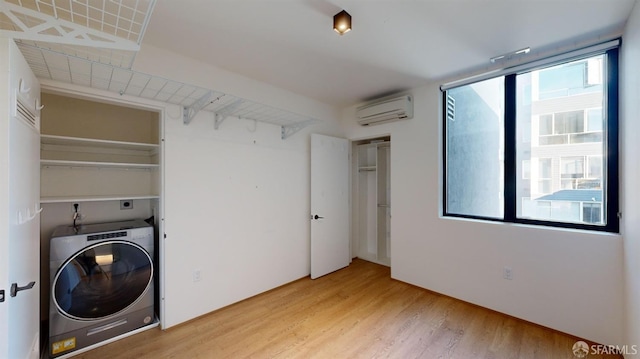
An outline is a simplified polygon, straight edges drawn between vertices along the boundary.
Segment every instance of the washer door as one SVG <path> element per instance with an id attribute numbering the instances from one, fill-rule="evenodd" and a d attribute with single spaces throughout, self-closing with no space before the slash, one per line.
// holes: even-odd
<path id="1" fill-rule="evenodd" d="M 148 289 L 153 277 L 153 265 L 152 260 L 146 250 L 135 243 L 124 241 L 105 241 L 85 248 L 68 259 L 58 271 L 53 281 L 52 290 L 53 300 L 59 312 L 70 318 L 78 320 L 93 320 L 105 318 L 118 314 L 136 303 Z"/>

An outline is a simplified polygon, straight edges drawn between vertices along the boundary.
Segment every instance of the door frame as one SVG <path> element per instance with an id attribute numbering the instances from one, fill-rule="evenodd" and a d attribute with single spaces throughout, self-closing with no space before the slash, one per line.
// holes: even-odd
<path id="1" fill-rule="evenodd" d="M 359 186 L 358 146 L 376 140 L 383 140 L 391 142 L 389 146 L 391 151 L 392 136 L 389 132 L 376 135 L 372 135 L 350 139 L 350 192 L 351 190 L 350 199 L 351 206 L 350 210 L 351 220 L 350 244 L 351 256 L 352 259 L 358 256 L 360 241 L 360 230 L 359 226 L 360 222 L 359 216 L 361 211 L 358 198 L 360 189 Z M 391 263 L 391 254 L 388 259 Z M 387 265 L 383 263 L 378 264 Z"/>
<path id="2" fill-rule="evenodd" d="M 107 91 L 40 78 L 41 92 L 97 102 L 139 109 L 158 113 L 159 149 L 159 177 L 158 181 L 159 193 L 157 213 L 154 213 L 158 227 L 158 233 L 159 239 L 158 248 L 154 248 L 158 255 L 157 269 L 153 272 L 158 276 L 159 298 L 158 308 L 160 327 L 165 330 L 164 286 L 165 278 L 165 269 L 164 212 L 164 192 L 165 188 L 164 177 L 164 158 L 165 148 L 164 144 L 165 134 L 165 121 L 171 110 L 167 107 L 178 106 L 127 95 L 120 95 Z M 42 268 L 49 268 L 48 253 L 40 256 L 45 261 Z M 41 282 L 49 284 L 49 276 L 41 277 Z M 178 112 L 177 117 L 182 118 L 182 113 Z M 46 300 L 47 306 L 50 300 L 47 296 Z"/>

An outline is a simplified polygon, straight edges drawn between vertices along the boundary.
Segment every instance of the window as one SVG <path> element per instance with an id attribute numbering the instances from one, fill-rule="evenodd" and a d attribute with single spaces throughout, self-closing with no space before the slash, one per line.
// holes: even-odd
<path id="1" fill-rule="evenodd" d="M 564 189 L 602 189 L 602 156 L 574 156 L 572 157 L 561 157 L 561 187 Z"/>
<path id="2" fill-rule="evenodd" d="M 602 174 L 602 156 L 589 156 L 587 157 L 588 161 L 587 176 L 589 178 L 597 179 L 601 182 Z"/>
<path id="3" fill-rule="evenodd" d="M 572 60 L 528 69 L 521 67 L 512 73 L 504 70 L 502 76 L 445 89 L 443 96 L 456 108 L 444 114 L 444 215 L 501 221 L 617 232 L 619 228 L 618 217 L 618 197 L 617 70 L 618 48 L 614 46 L 582 57 L 568 57 Z"/>
<path id="4" fill-rule="evenodd" d="M 540 115 L 538 132 L 539 136 L 538 141 L 539 145 L 558 145 L 593 142 L 602 142 L 602 109 L 590 109 L 588 110 L 583 110 L 563 112 L 551 114 Z"/>
<path id="5" fill-rule="evenodd" d="M 450 90 L 447 95 L 455 100 L 455 118 L 449 116 L 447 122 L 447 159 L 448 183 L 447 187 L 448 209 L 453 213 L 464 215 L 499 218 L 503 216 L 502 194 L 503 188 L 503 150 L 504 140 L 502 128 L 504 127 L 503 113 L 504 105 L 504 78 L 498 78 Z"/>
<path id="6" fill-rule="evenodd" d="M 522 163 L 522 179 L 530 179 L 530 172 L 531 174 L 530 165 L 530 160 L 523 160 Z"/>
<path id="7" fill-rule="evenodd" d="M 538 193 L 546 194 L 551 192 L 552 184 L 552 174 L 551 176 L 552 168 L 552 158 L 539 158 L 538 161 L 539 168 L 537 177 L 538 181 L 538 185 L 537 190 Z"/>
<path id="8" fill-rule="evenodd" d="M 602 108 L 598 108 L 594 109 L 587 109 L 587 131 L 592 132 L 597 132 L 595 131 L 601 132 L 603 128 L 603 117 Z"/>
<path id="9" fill-rule="evenodd" d="M 602 218 L 601 209 L 601 203 L 594 203 L 584 202 L 583 205 L 583 221 L 587 223 L 601 223 L 601 216 Z"/>
<path id="10" fill-rule="evenodd" d="M 560 159 L 561 163 L 561 189 L 577 189 L 577 183 L 578 179 L 584 178 L 585 166 L 585 156 L 575 156 L 573 157 L 563 157 Z"/>

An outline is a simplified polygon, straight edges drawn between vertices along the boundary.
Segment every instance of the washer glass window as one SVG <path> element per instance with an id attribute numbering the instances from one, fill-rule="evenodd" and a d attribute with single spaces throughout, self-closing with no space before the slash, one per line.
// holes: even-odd
<path id="1" fill-rule="evenodd" d="M 87 247 L 67 260 L 56 275 L 53 284 L 53 299 L 59 311 L 70 318 L 81 320 L 93 320 L 114 315 L 124 310 L 135 303 L 147 290 L 151 282 L 153 274 L 153 267 L 152 260 L 146 250 L 134 243 L 123 241 L 108 241 Z"/>

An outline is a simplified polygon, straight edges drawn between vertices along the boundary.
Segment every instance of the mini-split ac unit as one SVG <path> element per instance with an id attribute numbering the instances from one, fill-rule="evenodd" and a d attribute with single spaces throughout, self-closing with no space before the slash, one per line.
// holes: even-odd
<path id="1" fill-rule="evenodd" d="M 366 126 L 413 118 L 413 103 L 411 95 L 406 95 L 400 97 L 377 101 L 371 103 L 357 108 L 356 113 L 359 125 Z"/>

